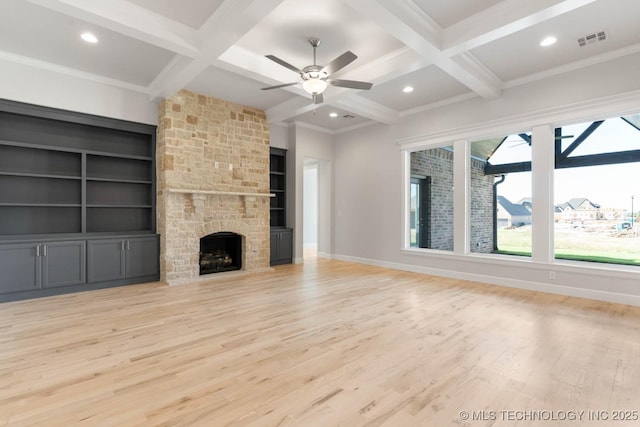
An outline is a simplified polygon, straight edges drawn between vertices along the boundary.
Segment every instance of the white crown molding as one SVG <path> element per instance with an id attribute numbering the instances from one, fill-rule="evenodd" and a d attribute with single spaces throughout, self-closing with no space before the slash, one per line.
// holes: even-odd
<path id="1" fill-rule="evenodd" d="M 291 127 L 299 127 L 324 133 L 332 135 L 335 134 L 335 131 L 319 126 L 299 121 L 294 121 L 288 126 Z"/>
<path id="2" fill-rule="evenodd" d="M 435 145 L 456 140 L 510 133 L 525 128 L 547 124 L 560 124 L 578 119 L 589 120 L 594 120 L 613 115 L 623 115 L 637 113 L 640 109 L 640 89 L 622 94 L 618 94 L 554 107 L 526 113 L 503 117 L 493 120 L 468 124 L 463 126 L 442 131 L 403 138 L 396 140 L 397 144 L 403 149 L 412 149 L 430 145 Z"/>
<path id="3" fill-rule="evenodd" d="M 335 130 L 334 133 L 336 135 L 349 132 L 376 124 L 380 124 L 379 122 L 371 120 L 365 122 L 354 125 L 339 129 Z"/>

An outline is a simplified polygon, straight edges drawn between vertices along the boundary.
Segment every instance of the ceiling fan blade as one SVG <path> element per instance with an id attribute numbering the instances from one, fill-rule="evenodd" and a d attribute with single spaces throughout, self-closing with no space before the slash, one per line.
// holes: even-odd
<path id="1" fill-rule="evenodd" d="M 277 63 L 282 66 L 291 70 L 299 74 L 303 71 L 285 61 L 273 55 L 266 55 L 267 58 Z"/>
<path id="2" fill-rule="evenodd" d="M 332 79 L 328 79 L 327 82 L 333 86 L 349 88 L 356 89 L 364 90 L 368 90 L 372 88 L 373 83 L 358 81 L 348 80 Z"/>
<path id="3" fill-rule="evenodd" d="M 323 95 L 321 92 L 320 94 L 314 93 L 312 96 L 314 105 L 315 104 L 319 104 L 323 103 Z"/>
<path id="4" fill-rule="evenodd" d="M 261 88 L 261 90 L 269 90 L 281 88 L 290 86 L 298 84 L 300 82 L 294 82 L 290 83 L 287 83 L 273 86 Z"/>
<path id="5" fill-rule="evenodd" d="M 330 75 L 341 69 L 355 60 L 358 57 L 350 51 L 347 51 L 335 59 L 323 68 L 321 71 L 327 73 L 327 75 Z"/>

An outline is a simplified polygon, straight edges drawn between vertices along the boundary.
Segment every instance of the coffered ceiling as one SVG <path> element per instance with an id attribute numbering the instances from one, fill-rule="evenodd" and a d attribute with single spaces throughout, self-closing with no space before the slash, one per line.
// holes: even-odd
<path id="1" fill-rule="evenodd" d="M 317 0 L 312 2 L 290 0 L 5 0 L 0 2 L 0 58 L 142 92 L 155 102 L 184 88 L 266 110 L 269 120 L 276 123 L 302 122 L 334 133 L 372 123 L 395 123 L 404 115 L 473 97 L 498 98 L 504 89 L 640 52 L 640 0 Z M 300 84 L 268 91 L 259 88 L 300 80 L 300 76 L 264 57 L 270 53 L 300 68 L 313 63 L 310 36 L 322 39 L 317 51 L 318 63 L 324 65 L 349 49 L 359 57 L 331 77 L 373 82 L 370 92 L 329 86 L 322 105 L 314 105 Z M 602 31 L 606 39 L 580 48 L 577 39 Z M 90 31 L 99 41 L 92 45 L 80 39 L 80 33 Z M 557 43 L 543 48 L 539 43 L 548 35 L 557 38 Z M 409 94 L 402 91 L 408 85 L 414 89 Z"/>

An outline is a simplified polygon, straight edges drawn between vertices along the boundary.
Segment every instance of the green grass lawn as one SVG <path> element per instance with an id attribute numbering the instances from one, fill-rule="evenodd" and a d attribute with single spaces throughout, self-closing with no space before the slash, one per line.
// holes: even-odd
<path id="1" fill-rule="evenodd" d="M 557 259 L 562 259 L 628 265 L 640 265 L 640 237 L 621 237 L 613 236 L 607 233 L 598 233 L 579 231 L 556 231 L 555 236 L 555 253 Z M 531 256 L 531 228 L 524 227 L 509 229 L 498 229 L 498 249 L 495 253 L 525 256 Z"/>

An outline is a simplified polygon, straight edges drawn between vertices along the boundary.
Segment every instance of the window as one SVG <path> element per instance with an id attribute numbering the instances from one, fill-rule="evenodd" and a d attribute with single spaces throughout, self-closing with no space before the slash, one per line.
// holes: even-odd
<path id="1" fill-rule="evenodd" d="M 410 247 L 434 249 L 449 251 L 453 250 L 454 235 L 453 230 L 454 224 L 453 169 L 453 146 L 437 148 L 412 152 L 410 156 L 411 179 L 410 186 L 410 210 L 409 217 L 410 239 Z"/>
<path id="2" fill-rule="evenodd" d="M 531 136 L 528 132 L 471 142 L 470 177 L 470 251 L 474 253 L 496 253 L 526 256 L 531 256 L 532 216 L 531 183 Z"/>
<path id="3" fill-rule="evenodd" d="M 555 157 L 556 169 L 554 179 L 554 232 L 555 258 L 562 259 L 621 264 L 640 265 L 640 240 L 637 221 L 638 213 L 636 196 L 640 195 L 640 116 L 629 116 L 567 126 L 555 129 Z"/>

